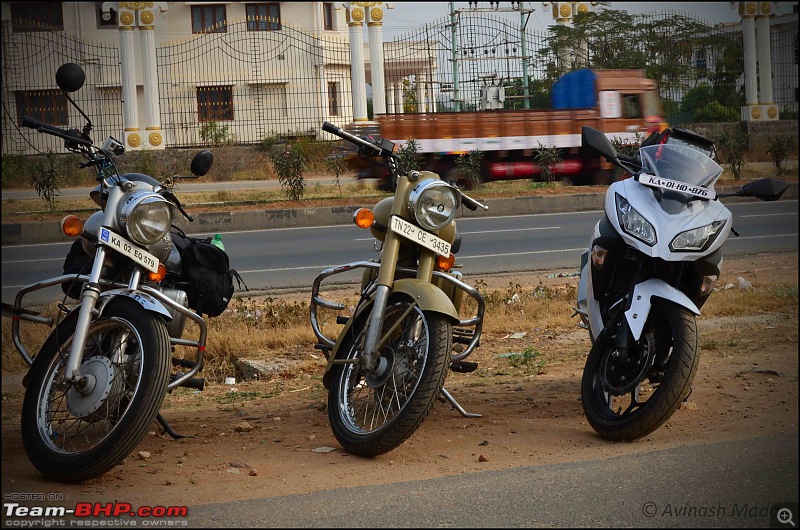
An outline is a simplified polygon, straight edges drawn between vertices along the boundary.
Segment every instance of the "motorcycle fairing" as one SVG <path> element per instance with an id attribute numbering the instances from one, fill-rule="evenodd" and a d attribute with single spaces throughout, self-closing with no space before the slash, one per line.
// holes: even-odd
<path id="1" fill-rule="evenodd" d="M 727 238 L 722 236 L 730 230 L 732 219 L 730 212 L 721 202 L 709 200 L 696 200 L 683 203 L 666 199 L 662 195 L 661 202 L 657 199 L 658 192 L 654 192 L 654 188 L 641 184 L 632 179 L 627 179 L 615 183 L 610 186 L 605 198 L 605 212 L 614 229 L 625 241 L 630 246 L 648 256 L 661 258 L 667 261 L 694 261 L 702 256 L 712 253 L 721 247 Z M 616 194 L 623 197 L 635 209 L 652 224 L 656 232 L 657 241 L 652 247 L 630 235 L 620 226 L 616 203 Z M 669 245 L 674 237 L 680 233 L 710 224 L 719 219 L 726 222 L 718 231 L 719 236 L 702 252 L 674 252 L 670 250 Z"/>

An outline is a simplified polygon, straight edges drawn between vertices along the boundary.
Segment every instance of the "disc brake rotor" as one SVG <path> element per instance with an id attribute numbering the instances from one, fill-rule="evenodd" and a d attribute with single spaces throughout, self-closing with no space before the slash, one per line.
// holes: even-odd
<path id="1" fill-rule="evenodd" d="M 631 348 L 627 352 L 621 351 L 613 347 L 609 349 L 600 366 L 600 380 L 603 390 L 614 396 L 620 396 L 631 392 L 642 382 L 653 362 L 655 351 L 651 334 L 646 334 Z"/>

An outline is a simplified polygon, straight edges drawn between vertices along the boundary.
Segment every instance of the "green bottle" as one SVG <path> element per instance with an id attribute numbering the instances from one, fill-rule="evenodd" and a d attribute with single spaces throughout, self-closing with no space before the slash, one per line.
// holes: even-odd
<path id="1" fill-rule="evenodd" d="M 220 250 L 225 251 L 225 250 L 224 246 L 222 242 L 222 238 L 221 234 L 217 233 L 218 234 L 215 234 L 213 239 L 211 242 L 211 244 L 219 248 Z"/>

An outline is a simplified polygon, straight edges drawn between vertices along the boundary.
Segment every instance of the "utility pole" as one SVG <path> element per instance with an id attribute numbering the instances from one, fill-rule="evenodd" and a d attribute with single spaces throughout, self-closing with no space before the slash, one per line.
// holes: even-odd
<path id="1" fill-rule="evenodd" d="M 452 38 L 453 84 L 455 109 L 459 111 L 461 107 L 458 84 L 459 61 L 468 60 L 466 56 L 459 58 L 457 46 L 457 15 L 464 13 L 486 12 L 495 13 L 520 13 L 519 26 L 521 50 L 523 96 L 524 108 L 529 109 L 530 105 L 529 81 L 528 70 L 530 57 L 527 52 L 527 41 L 526 34 L 527 24 L 531 13 L 536 11 L 532 8 L 526 8 L 524 2 L 518 1 L 507 2 L 507 6 L 505 2 L 493 1 L 488 2 L 488 7 L 482 7 L 479 2 L 470 1 L 467 8 L 456 10 L 454 6 L 454 2 L 450 2 Z"/>

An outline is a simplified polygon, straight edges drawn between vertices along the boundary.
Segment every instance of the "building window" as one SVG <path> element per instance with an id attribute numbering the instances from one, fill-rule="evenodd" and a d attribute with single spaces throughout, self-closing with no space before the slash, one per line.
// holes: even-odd
<path id="1" fill-rule="evenodd" d="M 102 12 L 102 4 L 105 2 L 95 2 L 96 17 L 97 23 L 97 28 L 100 29 L 116 28 L 117 24 L 117 11 L 112 8 L 106 12 Z"/>
<path id="2" fill-rule="evenodd" d="M 329 2 L 323 2 L 324 27 L 325 30 L 333 30 L 333 18 L 334 10 L 333 3 Z"/>
<path id="3" fill-rule="evenodd" d="M 226 12 L 225 5 L 217 4 L 211 4 L 207 5 L 191 5 L 192 15 L 192 33 L 227 32 L 226 19 Z"/>
<path id="4" fill-rule="evenodd" d="M 54 30 L 63 30 L 63 15 L 61 3 L 39 2 L 10 3 L 10 12 L 12 20 L 12 32 L 19 32 L 40 31 L 43 29 Z"/>
<path id="5" fill-rule="evenodd" d="M 252 31 L 281 30 L 279 3 L 258 3 L 256 4 L 246 4 L 247 30 Z"/>
<path id="6" fill-rule="evenodd" d="M 339 116 L 339 107 L 337 85 L 339 83 L 333 82 L 328 82 L 328 104 L 329 108 L 328 113 L 331 116 Z"/>
<path id="7" fill-rule="evenodd" d="M 48 124 L 60 126 L 67 126 L 69 121 L 68 116 L 67 101 L 63 93 L 59 90 L 35 90 L 31 91 L 19 91 L 15 92 L 18 123 L 22 121 L 22 117 L 27 116 Z"/>
<path id="8" fill-rule="evenodd" d="M 233 86 L 220 86 L 218 87 L 198 87 L 197 91 L 198 111 L 199 121 L 203 122 L 208 121 L 232 121 L 234 118 L 232 94 Z"/>

